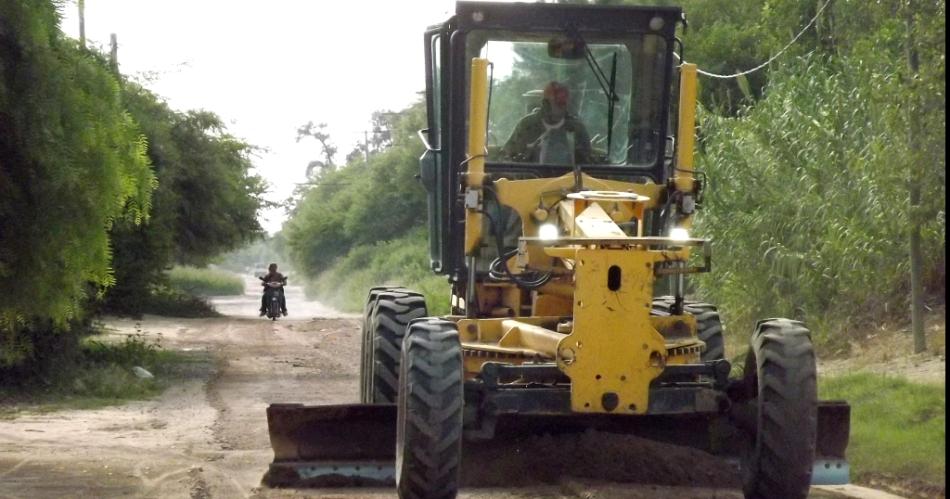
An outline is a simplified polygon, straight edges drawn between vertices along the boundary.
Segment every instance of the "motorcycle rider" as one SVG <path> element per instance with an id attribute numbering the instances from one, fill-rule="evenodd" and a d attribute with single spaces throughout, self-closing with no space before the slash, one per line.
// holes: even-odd
<path id="1" fill-rule="evenodd" d="M 282 315 L 287 317 L 287 310 L 283 286 L 276 288 L 272 288 L 268 287 L 268 283 L 279 283 L 285 286 L 287 278 L 278 271 L 278 265 L 272 262 L 268 267 L 268 274 L 261 278 L 263 282 L 264 290 L 261 303 L 260 314 L 261 318 L 266 315 L 267 302 L 271 292 L 278 292 L 278 298 Z"/>

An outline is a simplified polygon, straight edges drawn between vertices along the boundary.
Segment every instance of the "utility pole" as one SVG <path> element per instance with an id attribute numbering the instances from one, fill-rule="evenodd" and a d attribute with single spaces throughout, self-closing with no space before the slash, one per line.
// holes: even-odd
<path id="1" fill-rule="evenodd" d="M 368 164 L 369 160 L 369 152 L 368 131 L 364 129 L 364 141 L 363 146 L 364 150 L 365 160 Z"/>
<path id="2" fill-rule="evenodd" d="M 922 214 L 921 193 L 923 180 L 919 140 L 921 128 L 919 110 L 920 100 L 918 96 L 919 88 L 919 70 L 920 62 L 915 40 L 914 0 L 906 0 L 904 4 L 905 11 L 906 39 L 905 49 L 909 73 L 909 79 L 906 90 L 909 104 L 906 108 L 908 122 L 908 141 L 910 165 L 908 220 L 909 224 L 909 246 L 911 297 L 911 318 L 915 353 L 920 353 L 926 350 L 926 341 L 923 316 L 922 262 L 921 235 Z"/>
<path id="3" fill-rule="evenodd" d="M 110 53 L 110 62 L 113 71 L 116 76 L 120 75 L 119 74 L 117 55 L 118 48 L 117 47 L 117 35 L 113 32 L 110 36 L 110 44 L 111 48 Z"/>
<path id="4" fill-rule="evenodd" d="M 81 47 L 86 48 L 85 30 L 84 13 L 84 8 L 85 0 L 78 0 L 79 26 L 79 34 Z"/>

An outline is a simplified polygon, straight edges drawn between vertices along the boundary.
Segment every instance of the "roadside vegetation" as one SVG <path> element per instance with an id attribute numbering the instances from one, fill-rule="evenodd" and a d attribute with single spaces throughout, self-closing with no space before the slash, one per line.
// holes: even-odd
<path id="1" fill-rule="evenodd" d="M 206 266 L 215 256 L 261 237 L 263 231 L 256 220 L 267 184 L 251 171 L 255 147 L 229 134 L 222 119 L 209 111 L 174 111 L 144 83 L 128 80 L 106 56 L 65 36 L 59 28 L 61 1 L 52 0 L 0 3 L 0 277 L 12 287 L 0 303 L 0 386 L 8 396 L 14 388 L 22 397 L 65 396 L 74 392 L 106 399 L 148 395 L 161 388 L 161 382 L 131 380 L 125 361 L 133 357 L 161 371 L 166 354 L 134 342 L 114 345 L 79 339 L 90 335 L 90 319 L 103 312 L 136 316 L 146 313 L 198 316 L 214 315 L 213 309 L 193 290 L 173 286 L 166 271 L 176 265 Z"/>
<path id="2" fill-rule="evenodd" d="M 857 373 L 838 377 L 827 377 L 819 380 L 819 394 L 824 399 L 844 399 L 852 405 L 851 435 L 847 453 L 852 472 L 852 480 L 861 483 L 880 482 L 895 485 L 926 496 L 930 494 L 945 494 L 946 480 L 946 417 L 945 412 L 946 394 L 944 385 L 915 383 L 897 376 L 867 373 Z"/>
<path id="3" fill-rule="evenodd" d="M 156 396 L 173 383 L 181 371 L 193 360 L 181 353 L 165 350 L 157 343 L 146 339 L 140 335 L 126 336 L 122 340 L 103 336 L 97 326 L 85 326 L 81 339 L 74 328 L 71 336 L 60 338 L 56 348 L 46 349 L 54 352 L 44 358 L 6 368 L 0 368 L 0 418 L 14 416 L 21 411 L 52 411 L 66 409 L 88 409 L 124 403 L 130 400 L 144 399 Z"/>
<path id="4" fill-rule="evenodd" d="M 213 268 L 200 268 L 189 266 L 176 266 L 168 272 L 169 285 L 174 289 L 191 295 L 208 296 L 243 295 L 245 286 L 244 281 L 233 273 Z"/>
<path id="5" fill-rule="evenodd" d="M 311 186 L 297 192 L 291 202 L 289 219 L 281 233 L 293 266 L 312 281 L 307 288 L 317 299 L 346 311 L 361 311 L 368 287 L 379 285 L 401 285 L 425 292 L 429 310 L 433 313 L 448 312 L 449 291 L 445 279 L 432 274 L 429 267 L 425 229 L 426 205 L 424 190 L 415 177 L 418 172 L 418 159 L 422 151 L 415 131 L 424 127 L 424 105 L 416 103 L 399 113 L 376 113 L 376 132 L 369 151 L 352 151 L 345 166 L 335 165 L 334 150 L 322 128 L 309 125 L 301 128 L 301 138 L 318 140 L 323 145 L 324 157 L 314 161 L 309 169 Z"/>
<path id="6" fill-rule="evenodd" d="M 307 292 L 322 299 L 325 303 L 342 311 L 361 312 L 367 291 L 371 287 L 381 285 L 400 285 L 419 291 L 426 296 L 428 312 L 434 315 L 450 313 L 446 278 L 433 274 L 429 268 L 425 237 L 420 237 L 420 229 L 416 229 L 405 237 L 356 248 L 337 260 L 327 271 L 322 273 L 306 287 Z"/>

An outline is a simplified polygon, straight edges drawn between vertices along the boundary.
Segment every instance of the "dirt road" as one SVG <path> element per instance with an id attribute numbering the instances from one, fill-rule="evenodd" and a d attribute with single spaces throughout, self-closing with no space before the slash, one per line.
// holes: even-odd
<path id="1" fill-rule="evenodd" d="M 0 497 L 23 498 L 68 497 L 286 497 L 395 497 L 392 490 L 271 490 L 260 486 L 260 480 L 272 458 L 266 428 L 265 407 L 272 402 L 334 403 L 354 402 L 357 398 L 359 344 L 357 320 L 303 300 L 297 289 L 290 289 L 291 318 L 274 322 L 256 318 L 257 290 L 242 299 L 218 300 L 219 309 L 233 316 L 211 319 L 176 319 L 147 317 L 143 320 L 107 319 L 111 335 L 128 335 L 141 331 L 167 348 L 186 352 L 192 361 L 186 364 L 181 380 L 156 399 L 111 408 L 24 415 L 0 423 Z M 636 485 L 585 479 L 553 478 L 553 485 L 530 479 L 535 457 L 516 448 L 506 450 L 504 466 L 515 470 L 520 487 L 466 487 L 459 496 L 471 498 L 655 498 L 740 498 L 734 476 L 711 477 L 732 472 L 727 464 L 709 464 L 723 468 L 705 468 L 707 478 L 690 478 L 693 487 L 670 485 L 670 480 Z M 681 464 L 708 463 L 706 455 L 685 455 L 679 447 L 674 449 L 675 462 L 660 460 L 658 448 L 643 444 L 622 461 L 602 464 L 635 481 L 641 468 L 645 476 L 683 476 Z M 542 440 L 526 443 L 540 449 L 564 444 Z M 476 470 L 484 479 L 486 467 Z M 813 497 L 831 497 L 816 492 Z"/>

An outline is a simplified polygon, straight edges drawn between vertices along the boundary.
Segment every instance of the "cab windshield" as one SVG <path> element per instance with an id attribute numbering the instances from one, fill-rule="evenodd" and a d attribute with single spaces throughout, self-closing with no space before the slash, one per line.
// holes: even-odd
<path id="1" fill-rule="evenodd" d="M 487 161 L 491 162 L 563 166 L 576 164 L 650 167 L 654 164 L 663 142 L 660 137 L 666 57 L 666 42 L 661 36 L 650 34 L 633 34 L 621 39 L 587 39 L 568 54 L 552 49 L 553 40 L 563 39 L 562 33 L 536 34 L 526 38 L 522 35 L 510 38 L 492 33 L 483 35 L 477 56 L 490 60 L 492 81 L 489 110 Z"/>

